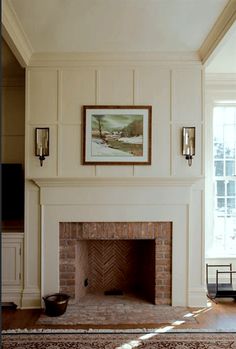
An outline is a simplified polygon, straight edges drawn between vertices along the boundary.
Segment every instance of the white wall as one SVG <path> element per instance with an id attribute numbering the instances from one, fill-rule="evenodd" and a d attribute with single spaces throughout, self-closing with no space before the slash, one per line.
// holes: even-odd
<path id="1" fill-rule="evenodd" d="M 122 205 L 119 198 L 127 199 L 126 189 L 129 183 L 124 180 L 142 177 L 142 188 L 148 187 L 153 178 L 160 180 L 156 185 L 165 196 L 165 186 L 174 187 L 185 186 L 185 179 L 191 179 L 189 198 L 182 207 L 185 219 L 182 223 L 186 259 L 189 268 L 184 268 L 186 297 L 182 304 L 199 305 L 204 304 L 204 213 L 204 179 L 203 138 L 204 123 L 203 108 L 203 89 L 202 66 L 197 62 L 169 62 L 148 60 L 147 55 L 140 62 L 109 60 L 100 61 L 95 58 L 86 63 L 86 60 L 53 62 L 49 61 L 27 69 L 26 140 L 26 178 L 31 179 L 50 178 L 49 187 L 57 186 L 56 181 L 69 176 L 71 182 L 67 179 L 63 189 L 63 201 L 66 197 L 67 205 L 65 210 L 69 210 L 70 204 L 73 212 L 79 204 L 70 202 L 71 197 L 66 188 L 71 186 L 80 187 L 81 184 L 73 182 L 73 178 L 82 179 L 91 179 L 89 195 L 97 195 L 97 190 L 90 188 L 99 186 L 98 179 L 119 177 L 123 182 L 122 188 L 118 189 L 119 205 Z M 148 166 L 81 166 L 81 107 L 88 104 L 113 105 L 152 105 L 152 164 Z M 34 306 L 39 299 L 40 289 L 39 279 L 40 275 L 40 265 L 37 252 L 34 256 L 30 251 L 39 251 L 40 231 L 39 220 L 43 236 L 48 226 L 50 215 L 41 195 L 41 207 L 38 201 L 37 187 L 28 181 L 26 208 L 27 227 L 26 232 L 26 256 L 31 255 L 25 261 L 27 278 L 23 302 L 24 307 Z M 188 166 L 187 162 L 181 154 L 181 130 L 183 126 L 195 126 L 197 131 L 196 152 L 192 167 Z M 50 127 L 50 155 L 41 167 L 38 159 L 34 155 L 34 128 L 39 127 Z M 150 202 L 154 202 L 155 198 L 150 197 L 146 204 L 138 185 L 135 190 L 136 205 L 143 205 L 142 216 L 144 220 L 148 219 Z M 98 207 L 93 208 L 95 217 L 109 221 L 114 214 L 104 216 L 104 211 L 100 215 L 103 196 L 96 198 Z M 168 205 L 160 208 L 167 213 L 162 216 L 171 219 L 168 214 L 169 205 L 173 206 L 178 198 L 168 196 Z M 80 199 L 87 201 L 88 192 L 82 190 Z M 108 194 L 110 190 L 108 185 L 99 193 Z M 132 217 L 127 214 L 127 220 L 134 219 L 134 212 L 132 208 Z M 112 191 L 118 185 L 111 180 Z M 57 194 L 49 191 L 53 201 Z M 141 218 L 137 210 L 136 221 Z M 114 209 L 118 199 L 114 198 Z M 42 245 L 42 253 L 46 252 Z M 112 211 L 112 201 L 109 205 Z M 41 187 L 40 194 L 44 192 Z M 67 211 L 66 216 L 71 216 Z"/>

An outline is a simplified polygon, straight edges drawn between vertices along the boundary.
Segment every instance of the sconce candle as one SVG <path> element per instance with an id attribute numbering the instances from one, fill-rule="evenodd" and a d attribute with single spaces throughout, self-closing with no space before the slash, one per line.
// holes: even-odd
<path id="1" fill-rule="evenodd" d="M 191 166 L 193 157 L 195 154 L 195 127 L 183 127 L 182 132 L 182 153 L 188 161 L 188 165 Z"/>
<path id="2" fill-rule="evenodd" d="M 40 166 L 42 166 L 45 159 L 45 156 L 49 156 L 49 128 L 36 128 L 35 131 L 35 156 L 38 156 L 40 161 Z"/>
<path id="3" fill-rule="evenodd" d="M 39 155 L 42 156 L 43 155 L 43 151 L 42 144 L 39 148 Z"/>

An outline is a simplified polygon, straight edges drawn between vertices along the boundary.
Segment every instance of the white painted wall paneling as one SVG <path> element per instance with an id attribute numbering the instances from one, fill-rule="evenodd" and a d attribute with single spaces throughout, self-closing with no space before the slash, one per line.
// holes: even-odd
<path id="1" fill-rule="evenodd" d="M 94 105 L 96 101 L 96 70 L 93 68 L 82 69 L 81 68 L 77 69 L 63 69 L 61 72 L 61 94 L 60 98 L 61 110 L 60 122 L 67 124 L 77 124 L 82 122 L 81 117 L 81 111 L 83 105 Z"/>
<path id="2" fill-rule="evenodd" d="M 71 69 L 63 68 L 58 71 L 45 68 L 30 69 L 28 92 L 29 101 L 28 116 L 32 128 L 39 126 L 52 126 L 50 141 L 50 157 L 44 162 L 45 166 L 40 168 L 32 150 L 33 142 L 32 130 L 26 131 L 30 134 L 28 138 L 29 146 L 28 177 L 61 176 L 82 176 L 86 175 L 109 176 L 176 176 L 202 176 L 201 160 L 202 152 L 201 148 L 202 102 L 201 70 L 199 66 L 193 66 L 185 68 L 160 66 L 127 68 L 127 66 L 121 67 L 108 66 L 104 68 L 80 67 Z M 96 170 L 91 166 L 81 166 L 81 106 L 97 101 L 101 104 L 132 104 L 149 104 L 153 105 L 152 122 L 152 166 L 96 166 Z M 185 125 L 197 127 L 197 144 L 196 149 L 197 153 L 191 168 L 188 167 L 181 153 L 181 127 Z"/>
<path id="3" fill-rule="evenodd" d="M 57 69 L 30 69 L 27 71 L 28 79 L 27 92 L 29 95 L 28 113 L 27 114 L 29 119 L 27 120 L 32 124 L 47 124 L 56 123 L 58 116 L 58 73 Z"/>
<path id="4" fill-rule="evenodd" d="M 181 126 L 197 126 L 197 149 L 201 148 L 201 134 L 203 118 L 202 111 L 202 98 L 201 69 L 199 65 L 182 65 L 160 64 L 150 65 L 143 62 L 139 65 L 125 64 L 99 65 L 94 63 L 70 68 L 30 68 L 27 89 L 27 139 L 26 143 L 28 168 L 27 173 L 27 178 L 62 177 L 129 177 L 133 176 L 174 178 L 193 177 L 198 177 L 202 175 L 201 162 L 201 151 L 196 155 L 193 165 L 190 169 L 181 153 Z M 152 138 L 153 156 L 152 166 L 82 166 L 80 162 L 81 154 L 81 130 L 80 109 L 82 105 L 91 103 L 108 104 L 151 104 L 153 108 Z M 95 188 L 91 191 L 92 198 L 98 202 L 94 208 L 90 200 L 86 206 L 80 206 L 89 200 L 87 187 L 73 190 L 81 200 L 81 205 L 73 204 L 71 191 L 57 191 L 67 202 L 68 206 L 61 206 L 56 213 L 49 210 L 50 206 L 45 207 L 43 201 L 41 221 L 43 225 L 43 236 L 52 229 L 58 231 L 58 221 L 65 219 L 79 221 L 85 219 L 107 220 L 112 219 L 120 220 L 153 219 L 168 219 L 173 220 L 174 211 L 169 210 L 169 205 L 175 207 L 175 200 L 183 194 L 181 193 L 170 196 L 170 204 L 157 206 L 150 217 L 150 208 L 155 202 L 146 197 L 148 192 L 143 184 L 143 188 L 138 188 L 134 191 L 127 186 L 124 193 L 118 188 L 105 187 Z M 38 219 L 38 194 L 30 194 L 27 204 L 27 217 L 32 214 L 32 220 L 28 220 L 27 233 L 27 251 L 32 243 L 34 247 L 39 246 L 40 234 Z M 44 162 L 43 168 L 39 166 L 39 161 L 34 155 L 34 128 L 39 125 L 43 127 L 50 126 L 50 155 Z M 37 294 L 37 288 L 39 284 L 32 274 L 32 270 L 38 270 L 38 262 L 33 255 L 32 264 L 28 277 L 29 286 L 25 293 L 25 305 L 30 304 L 30 291 L 31 298 Z M 189 280 L 193 295 L 192 299 L 196 304 L 202 296 L 199 276 L 202 272 L 198 270 L 196 280 Z M 185 214 L 183 221 L 178 221 L 178 231 L 186 232 L 191 217 Z M 57 207 L 60 200 L 53 189 L 50 195 Z M 156 193 L 155 197 L 166 197 L 166 190 L 165 186 Z M 201 236 L 196 240 L 192 239 L 196 246 L 201 251 L 202 245 Z M 43 250 L 46 254 L 53 249 L 43 240 Z M 177 291 L 175 301 L 184 303 L 182 297 Z M 193 231 L 201 230 L 201 220 Z M 194 201 L 192 208 L 193 212 L 199 208 Z M 49 283 L 58 282 L 57 275 Z M 183 242 L 187 244 L 188 229 Z M 200 254 L 197 254 L 198 262 L 201 266 Z M 182 248 L 181 244 L 177 242 L 177 250 Z M 115 215 L 111 212 L 117 212 L 118 206 L 120 214 Z M 105 200 L 109 200 L 101 206 L 101 200 Z M 50 291 L 51 287 L 47 287 L 42 289 Z M 66 219 L 62 213 L 66 211 Z M 30 235 L 33 228 L 34 234 Z M 178 272 L 175 277 L 180 277 Z M 113 195 L 111 200 L 110 191 Z"/>
<path id="5" fill-rule="evenodd" d="M 31 181 L 26 180 L 25 189 L 25 214 L 26 218 L 25 223 L 24 248 L 24 288 L 22 298 L 22 308 L 29 308 L 40 307 L 41 305 L 40 289 L 41 277 L 40 262 L 41 264 L 41 238 L 40 229 L 41 225 L 40 220 L 39 192 L 38 187 L 34 185 Z"/>

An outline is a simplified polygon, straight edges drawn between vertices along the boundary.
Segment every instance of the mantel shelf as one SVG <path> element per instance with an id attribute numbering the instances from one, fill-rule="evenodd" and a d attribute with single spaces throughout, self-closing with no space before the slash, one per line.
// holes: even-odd
<path id="1" fill-rule="evenodd" d="M 163 178 L 159 177 L 132 177 L 126 178 L 108 177 L 104 178 L 98 177 L 86 178 L 82 177 L 80 178 L 32 178 L 31 180 L 39 187 L 71 187 L 90 186 L 101 187 L 99 186 L 110 187 L 112 186 L 117 187 L 121 186 L 138 187 L 143 186 L 148 187 L 167 186 L 169 187 L 174 186 L 185 187 L 189 187 L 204 179 L 204 177 L 193 177 L 189 178 L 167 177 Z"/>

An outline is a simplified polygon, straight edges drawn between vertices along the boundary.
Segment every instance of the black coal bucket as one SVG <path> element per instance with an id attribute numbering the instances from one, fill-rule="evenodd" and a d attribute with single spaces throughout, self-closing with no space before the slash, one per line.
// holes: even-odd
<path id="1" fill-rule="evenodd" d="M 51 316 L 59 316 L 65 313 L 70 296 L 66 294 L 61 293 L 58 293 L 43 297 L 43 299 L 45 303 L 45 311 L 46 315 Z"/>

